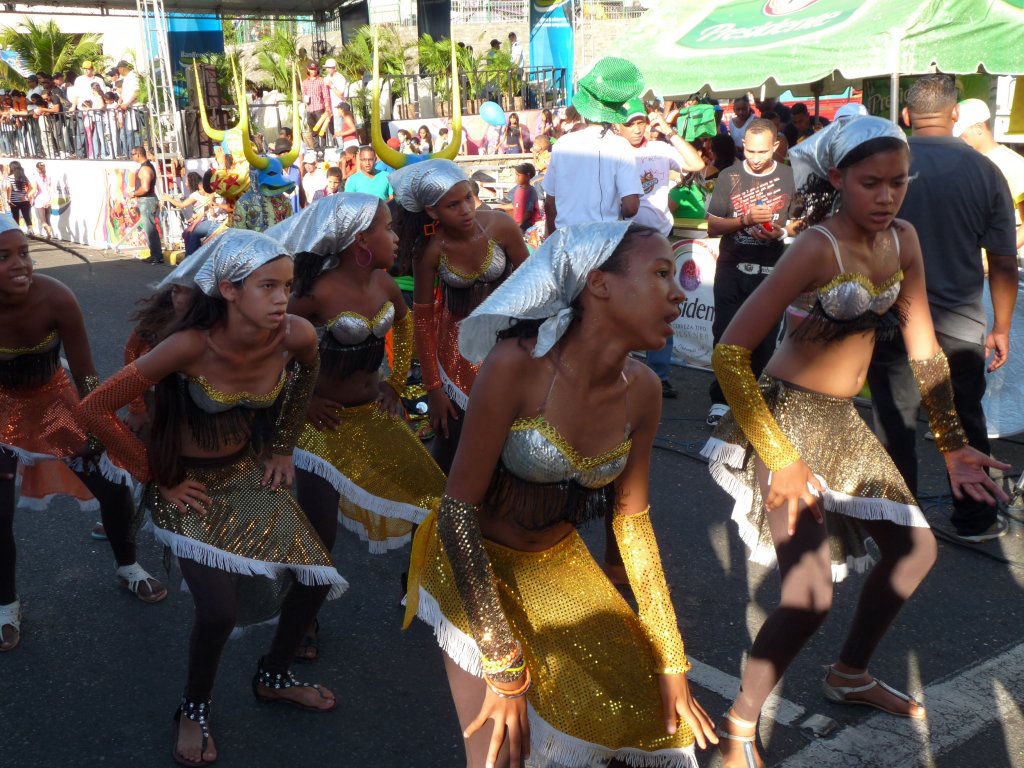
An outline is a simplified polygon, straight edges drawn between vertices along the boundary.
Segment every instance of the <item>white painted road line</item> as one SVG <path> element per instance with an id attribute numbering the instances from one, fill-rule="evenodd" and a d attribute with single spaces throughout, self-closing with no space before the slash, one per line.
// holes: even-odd
<path id="1" fill-rule="evenodd" d="M 740 679 L 702 662 L 690 656 L 692 668 L 687 674 L 689 680 L 706 689 L 716 693 L 731 702 L 739 692 Z M 806 713 L 804 708 L 772 692 L 768 698 L 763 709 L 763 716 L 783 725 L 794 725 Z M 718 720 L 716 713 L 712 719 Z"/>
<path id="2" fill-rule="evenodd" d="M 879 713 L 841 731 L 835 737 L 816 741 L 783 761 L 779 768 L 905 768 L 934 765 L 934 759 L 972 737 L 984 728 L 996 721 L 1018 701 L 1024 700 L 1024 643 L 925 689 L 925 703 L 928 709 L 927 721 L 915 721 Z"/>

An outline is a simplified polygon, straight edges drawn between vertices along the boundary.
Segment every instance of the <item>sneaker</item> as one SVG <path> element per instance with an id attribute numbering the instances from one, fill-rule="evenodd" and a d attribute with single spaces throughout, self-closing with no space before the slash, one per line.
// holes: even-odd
<path id="1" fill-rule="evenodd" d="M 727 405 L 715 403 L 711 406 L 706 421 L 707 426 L 717 427 L 725 414 L 729 412 L 729 408 Z"/>
<path id="2" fill-rule="evenodd" d="M 678 393 L 668 379 L 661 380 L 662 396 L 663 398 L 674 399 L 678 397 Z"/>
<path id="3" fill-rule="evenodd" d="M 1008 529 L 1008 523 L 1001 517 L 997 516 L 996 520 L 990 527 L 979 533 L 970 535 L 965 535 L 958 533 L 954 533 L 955 537 L 961 541 L 971 543 L 980 543 L 998 538 L 1006 534 Z"/>
<path id="4" fill-rule="evenodd" d="M 104 541 L 108 538 L 103 525 L 102 522 L 97 522 L 89 535 L 95 540 Z"/>
<path id="5" fill-rule="evenodd" d="M 142 261 L 147 264 L 160 265 L 166 264 L 163 258 L 157 259 L 150 257 Z"/>

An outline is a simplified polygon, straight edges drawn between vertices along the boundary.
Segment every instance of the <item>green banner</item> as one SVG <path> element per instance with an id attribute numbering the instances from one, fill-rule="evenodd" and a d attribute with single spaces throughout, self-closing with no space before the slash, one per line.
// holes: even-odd
<path id="1" fill-rule="evenodd" d="M 870 114 L 886 118 L 890 118 L 891 84 L 890 78 L 866 78 L 863 82 L 863 103 Z M 956 76 L 958 99 L 977 98 L 984 101 L 994 108 L 993 88 L 996 77 L 984 74 Z M 899 82 L 898 105 L 901 110 L 906 104 L 906 92 L 920 76 L 902 76 Z"/>

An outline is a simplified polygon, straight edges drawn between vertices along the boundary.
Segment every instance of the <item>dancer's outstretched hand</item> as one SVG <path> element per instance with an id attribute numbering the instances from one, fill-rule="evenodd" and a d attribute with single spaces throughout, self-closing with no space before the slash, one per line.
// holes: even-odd
<path id="1" fill-rule="evenodd" d="M 974 500 L 994 506 L 997 499 L 1005 503 L 1009 502 L 1009 497 L 992 479 L 985 470 L 987 466 L 1005 471 L 1010 469 L 1010 465 L 999 461 L 970 446 L 965 447 L 944 454 L 950 479 L 950 484 L 954 495 L 957 500 L 963 499 L 965 494 Z"/>
<path id="2" fill-rule="evenodd" d="M 283 455 L 273 454 L 266 462 L 266 470 L 261 483 L 265 486 L 270 485 L 270 490 L 275 491 L 282 487 L 291 487 L 294 481 L 295 472 L 292 455 Z"/>
<path id="3" fill-rule="evenodd" d="M 212 501 L 206 494 L 206 487 L 203 483 L 187 479 L 172 488 L 158 486 L 158 490 L 164 499 L 174 504 L 182 514 L 187 514 L 190 509 L 205 514 Z"/>
<path id="4" fill-rule="evenodd" d="M 693 732 L 697 745 L 704 750 L 708 743 L 717 744 L 719 740 L 713 723 L 703 708 L 691 694 L 685 674 L 661 674 L 659 678 L 666 732 L 673 735 L 676 731 L 679 718 L 683 719 Z"/>
<path id="5" fill-rule="evenodd" d="M 463 736 L 467 739 L 480 729 L 487 720 L 492 720 L 494 725 L 485 764 L 486 768 L 494 768 L 507 731 L 509 743 L 510 768 L 521 768 L 530 754 L 530 730 L 527 712 L 526 696 L 508 699 L 497 696 L 488 685 L 480 712 L 475 720 L 465 729 Z"/>
<path id="6" fill-rule="evenodd" d="M 767 509 L 774 509 L 786 504 L 788 511 L 788 533 L 794 535 L 802 503 L 810 510 L 817 522 L 823 523 L 822 498 L 825 488 L 802 459 L 799 459 L 771 474 L 768 493 L 764 501 Z M 812 488 L 817 490 L 819 496 L 811 492 Z"/>
<path id="7" fill-rule="evenodd" d="M 445 438 L 449 437 L 449 420 L 457 420 L 458 416 L 454 405 L 446 393 L 440 387 L 427 393 L 429 421 L 435 432 L 442 434 Z"/>

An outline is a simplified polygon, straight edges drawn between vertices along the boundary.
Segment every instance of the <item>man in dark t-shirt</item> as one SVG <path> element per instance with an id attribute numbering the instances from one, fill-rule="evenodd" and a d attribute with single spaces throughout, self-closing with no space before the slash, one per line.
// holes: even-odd
<path id="1" fill-rule="evenodd" d="M 773 158 L 779 144 L 775 126 L 770 120 L 754 119 L 747 128 L 744 137 L 744 158 L 720 173 L 712 196 L 707 206 L 709 236 L 721 238 L 714 284 L 715 313 L 712 327 L 713 339 L 716 344 L 739 308 L 773 269 L 784 249 L 783 242 L 794 192 L 793 174 L 789 167 L 776 162 Z M 778 332 L 777 326 L 752 353 L 752 367 L 758 377 L 774 351 Z M 715 426 L 727 410 L 726 399 L 715 379 L 710 387 L 711 409 L 706 422 Z"/>
<path id="2" fill-rule="evenodd" d="M 952 79 L 944 75 L 925 75 L 908 90 L 904 119 L 912 125 L 910 183 L 899 217 L 914 225 L 921 244 L 929 304 L 937 339 L 949 360 L 955 404 L 970 445 L 986 454 L 990 449 L 981 401 L 985 391 L 985 364 L 988 351 L 995 352 L 989 371 L 1002 366 L 1008 357 L 1010 324 L 1017 293 L 1016 246 L 1013 206 L 1007 183 L 995 164 L 951 135 L 957 112 L 957 92 Z M 876 344 L 868 378 L 872 396 L 875 429 L 913 493 L 917 495 L 916 423 L 921 398 L 901 340 Z M 1001 536 L 1007 529 L 994 507 L 966 497 L 959 501 L 954 499 L 952 521 L 959 539 L 974 543 Z M 981 301 L 985 276 L 981 248 L 987 249 L 990 288 L 995 318 L 993 330 L 986 337 L 986 320 Z"/>

